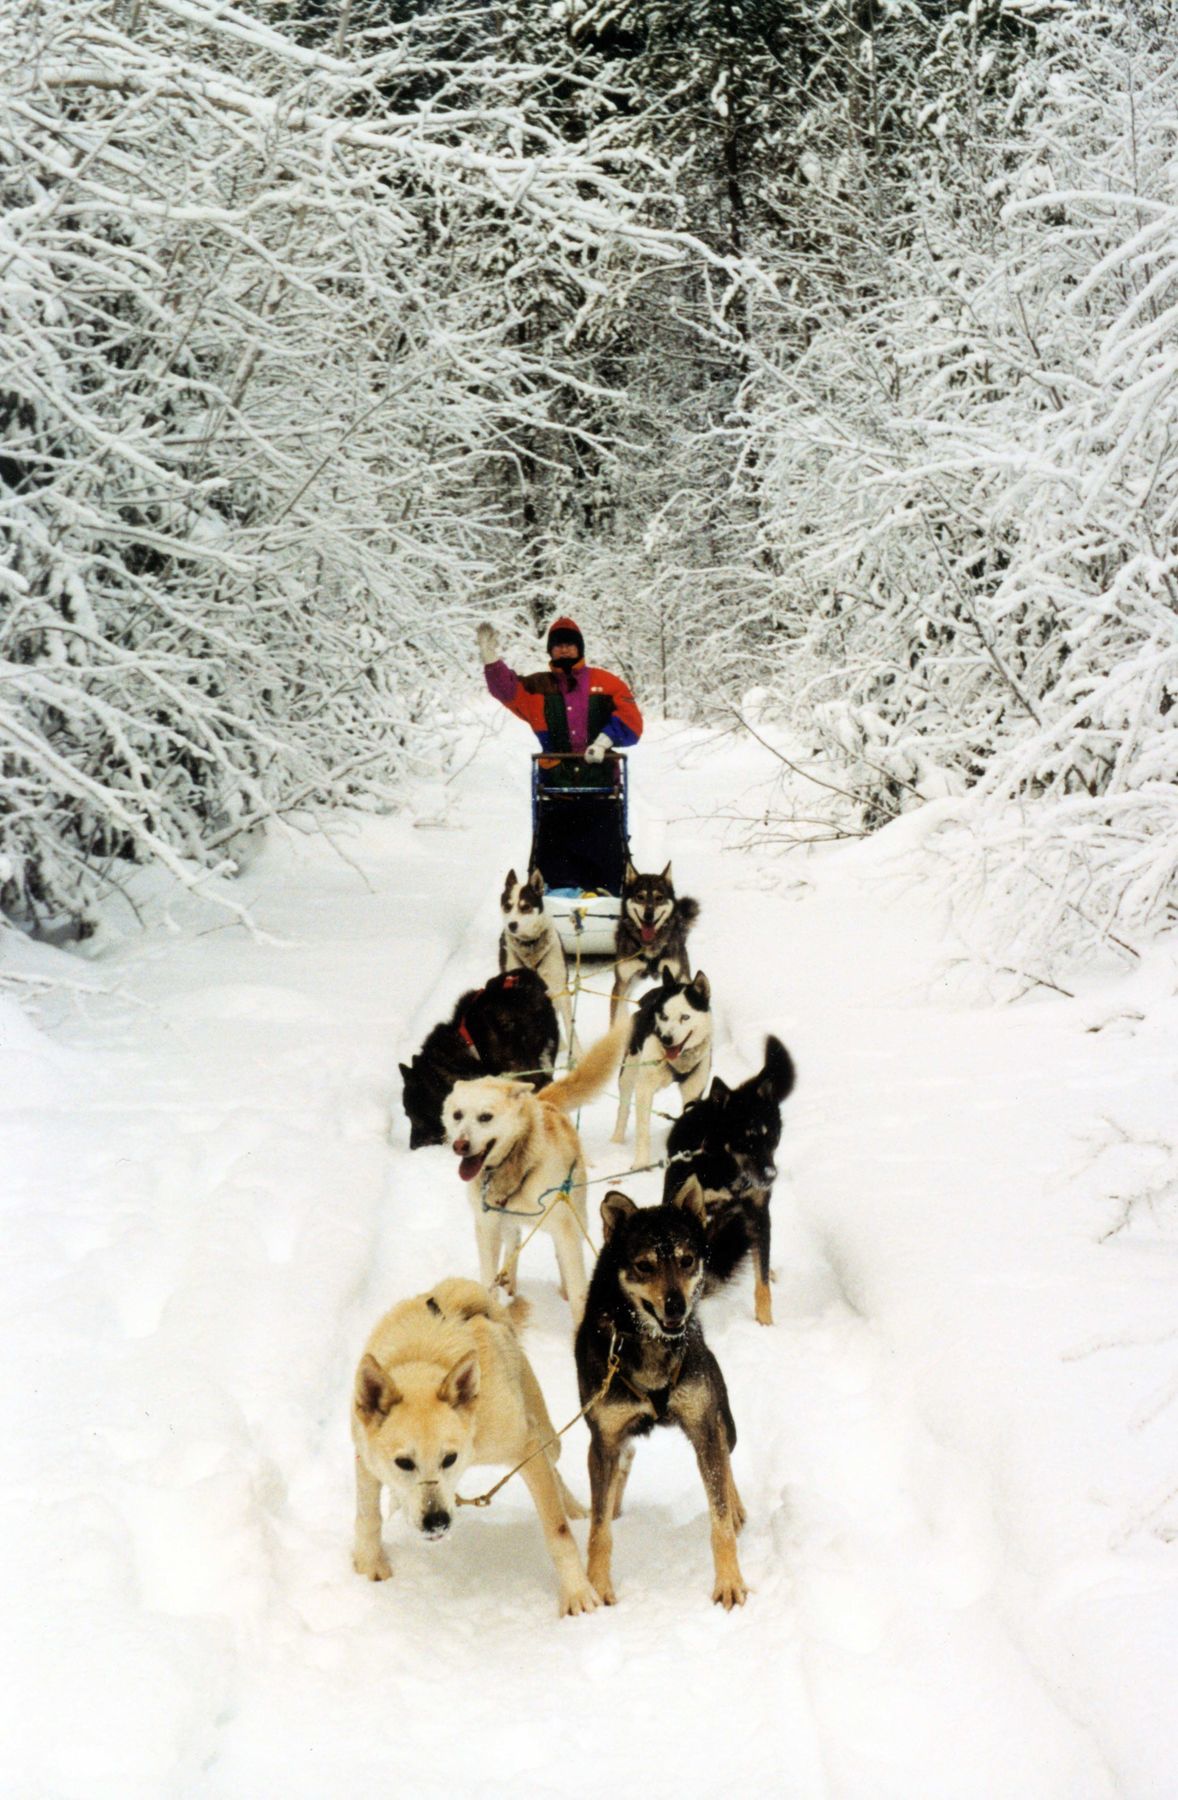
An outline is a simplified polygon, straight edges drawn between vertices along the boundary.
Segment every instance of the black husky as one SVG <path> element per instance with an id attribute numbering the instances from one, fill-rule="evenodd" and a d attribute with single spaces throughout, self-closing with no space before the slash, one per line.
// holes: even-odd
<path id="1" fill-rule="evenodd" d="M 670 862 L 660 874 L 640 874 L 627 862 L 622 887 L 622 905 L 616 937 L 615 977 L 611 999 L 610 1019 L 612 1024 L 618 1007 L 640 976 L 654 980 L 666 971 L 682 982 L 690 981 L 691 967 L 686 946 L 686 936 L 699 917 L 699 904 L 689 896 L 675 897 Z"/>
<path id="2" fill-rule="evenodd" d="M 728 1458 L 737 1438 L 722 1371 L 705 1341 L 695 1310 L 704 1285 L 706 1245 L 704 1200 L 697 1182 L 688 1180 L 672 1203 L 639 1210 L 623 1192 L 610 1191 L 601 1205 L 604 1242 L 593 1273 L 575 1344 L 577 1378 L 590 1432 L 589 1471 L 592 1500 L 587 1570 L 593 1587 L 608 1605 L 616 1600 L 611 1579 L 612 1521 L 618 1516 L 637 1438 L 658 1424 L 677 1424 L 695 1449 L 711 1515 L 715 1584 L 712 1599 L 728 1608 L 743 1603 L 747 1593 L 738 1564 L 735 1539 L 745 1517 Z"/>
<path id="3" fill-rule="evenodd" d="M 537 1087 L 550 1080 L 559 1042 L 556 1014 L 542 978 L 527 969 L 497 975 L 482 988 L 462 994 L 450 1020 L 434 1027 L 409 1065 L 401 1064 L 404 1108 L 410 1124 L 410 1149 L 446 1142 L 440 1111 L 453 1085 L 460 1080 L 518 1072 L 534 1076 Z"/>
<path id="4" fill-rule="evenodd" d="M 759 1072 L 732 1090 L 717 1075 L 707 1096 L 690 1104 L 672 1125 L 667 1144 L 668 1163 L 664 1179 L 664 1201 L 671 1200 L 690 1177 L 695 1176 L 704 1195 L 707 1212 L 708 1258 L 707 1293 L 729 1278 L 751 1250 L 755 1257 L 755 1317 L 760 1324 L 772 1324 L 772 1305 L 769 1284 L 770 1236 L 770 1194 L 777 1172 L 773 1159 L 782 1131 L 780 1106 L 793 1089 L 796 1074 L 790 1054 L 773 1035 L 766 1038 L 764 1065 Z"/>

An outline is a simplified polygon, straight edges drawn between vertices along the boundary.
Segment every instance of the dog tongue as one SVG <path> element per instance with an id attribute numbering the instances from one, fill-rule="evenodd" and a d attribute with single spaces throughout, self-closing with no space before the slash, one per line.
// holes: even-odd
<path id="1" fill-rule="evenodd" d="M 464 1157 L 460 1160 L 458 1171 L 461 1179 L 468 1182 L 474 1179 L 481 1172 L 486 1152 Z"/>
<path id="2" fill-rule="evenodd" d="M 656 928 L 652 925 L 643 924 L 640 928 L 642 941 L 645 943 L 651 943 L 656 935 Z"/>
<path id="3" fill-rule="evenodd" d="M 675 1060 L 681 1052 L 683 1044 L 672 1046 L 665 1046 L 665 1055 L 668 1060 Z"/>

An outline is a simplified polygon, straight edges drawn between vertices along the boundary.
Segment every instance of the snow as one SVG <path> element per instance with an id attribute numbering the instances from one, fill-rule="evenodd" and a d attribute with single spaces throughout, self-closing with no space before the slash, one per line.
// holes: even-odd
<path id="1" fill-rule="evenodd" d="M 729 1617 L 714 1607 L 704 1494 L 686 1441 L 667 1432 L 641 1445 L 614 1549 L 618 1607 L 561 1623 L 537 1522 L 519 1481 L 434 1547 L 388 1529 L 395 1579 L 377 1587 L 352 1574 L 348 1394 L 363 1339 L 389 1303 L 476 1263 L 469 1207 L 444 1148 L 409 1154 L 395 1068 L 460 991 L 493 971 L 501 877 L 526 854 L 527 742 L 485 704 L 486 745 L 451 782 L 421 783 L 416 817 L 335 816 L 327 830 L 277 829 L 224 893 L 251 905 L 253 934 L 212 903 L 144 874 L 134 892 L 148 929 L 111 909 L 86 963 L 7 935 L 0 964 L 34 999 L 30 1016 L 0 991 L 0 1125 L 8 1198 L 4 1246 L 5 1793 L 60 1797 L 440 1795 L 759 1794 L 840 1800 L 1163 1799 L 1178 1782 L 1169 1718 L 1178 1615 L 1174 1465 L 1178 1020 L 1174 956 L 1161 949 L 1131 976 L 1092 974 L 1073 1000 L 1042 990 L 1013 1007 L 964 1000 L 942 902 L 911 820 L 864 841 L 789 855 L 728 849 L 719 806 L 750 808 L 778 769 L 757 744 L 664 725 L 634 753 L 633 848 L 703 903 L 694 949 L 718 996 L 718 1068 L 739 1079 L 774 1029 L 798 1061 L 774 1203 L 775 1327 L 752 1322 L 751 1280 L 706 1305 L 706 1330 L 727 1376 L 739 1433 L 734 1466 L 750 1517 L 739 1551 L 751 1598 Z M 576 1412 L 569 1321 L 546 1240 L 524 1252 L 522 1286 L 536 1309 L 525 1340 L 558 1423 Z M 607 1097 L 582 1122 L 595 1180 L 621 1170 Z M 585 1496 L 584 1430 L 567 1436 L 562 1472 Z M 582 998 L 581 1036 L 604 1024 L 605 999 Z M 620 1183 L 645 1202 L 659 1191 L 651 1174 Z"/>

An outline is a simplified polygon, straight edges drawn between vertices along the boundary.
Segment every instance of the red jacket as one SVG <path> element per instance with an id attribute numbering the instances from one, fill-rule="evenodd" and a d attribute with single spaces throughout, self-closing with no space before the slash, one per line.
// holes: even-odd
<path id="1" fill-rule="evenodd" d="M 582 751 L 603 731 L 618 749 L 637 743 L 643 730 L 643 718 L 625 681 L 611 672 L 579 662 L 574 669 L 572 687 L 549 670 L 521 678 L 501 660 L 485 666 L 487 689 L 510 711 L 534 730 L 544 751 Z"/>

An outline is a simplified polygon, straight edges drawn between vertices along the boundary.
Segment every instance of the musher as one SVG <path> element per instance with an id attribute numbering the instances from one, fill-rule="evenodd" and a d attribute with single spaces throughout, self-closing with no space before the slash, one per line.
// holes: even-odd
<path id="1" fill-rule="evenodd" d="M 548 669 L 521 677 L 501 659 L 495 627 L 485 623 L 478 627 L 477 638 L 488 692 L 535 731 L 543 753 L 539 760 L 539 783 L 544 790 L 604 790 L 602 800 L 620 784 L 616 765 L 606 753 L 635 745 L 643 732 L 643 718 L 626 683 L 612 672 L 585 664 L 583 635 L 573 619 L 560 616 L 547 633 Z M 532 857 L 550 887 L 619 892 L 624 858 L 618 828 L 602 808 L 565 808 L 561 817 L 553 808 L 543 806 Z"/>

